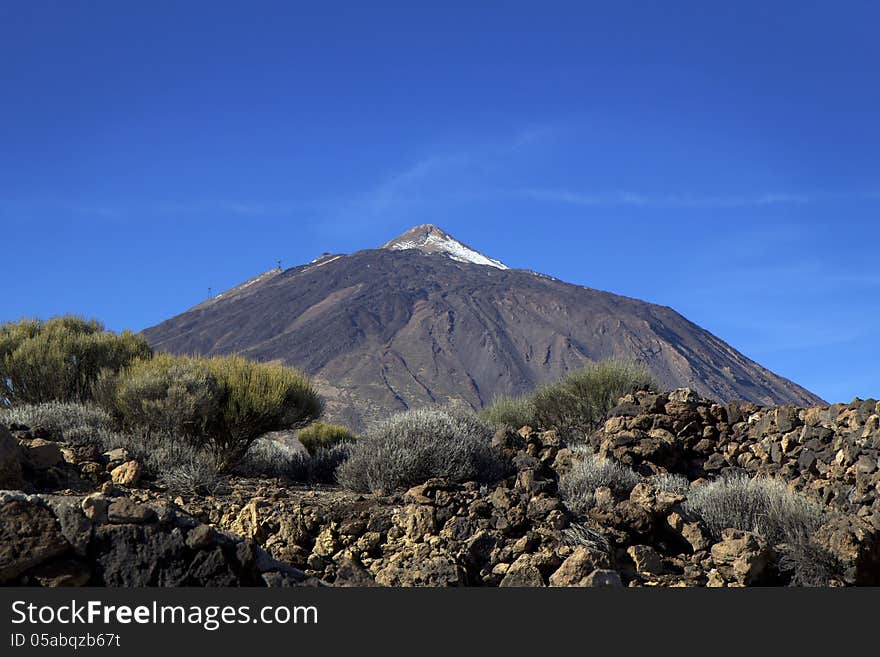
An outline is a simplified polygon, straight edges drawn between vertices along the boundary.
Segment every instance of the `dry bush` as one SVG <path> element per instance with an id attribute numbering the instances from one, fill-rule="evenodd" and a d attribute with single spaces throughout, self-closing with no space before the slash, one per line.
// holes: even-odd
<path id="1" fill-rule="evenodd" d="M 398 414 L 369 430 L 356 442 L 352 444 L 350 458 L 338 469 L 337 476 L 340 483 L 351 490 L 382 493 L 408 488 L 435 477 L 442 477 L 454 482 L 476 481 L 489 482 L 497 479 L 505 474 L 505 468 L 500 458 L 490 447 L 492 429 L 474 415 L 434 409 L 419 409 Z"/>
<path id="2" fill-rule="evenodd" d="M 627 496 L 641 480 L 640 476 L 631 469 L 616 462 L 600 458 L 579 449 L 579 458 L 568 471 L 560 477 L 559 488 L 563 501 L 574 514 L 582 516 L 587 514 L 594 505 L 596 488 L 608 487 L 618 494 Z"/>

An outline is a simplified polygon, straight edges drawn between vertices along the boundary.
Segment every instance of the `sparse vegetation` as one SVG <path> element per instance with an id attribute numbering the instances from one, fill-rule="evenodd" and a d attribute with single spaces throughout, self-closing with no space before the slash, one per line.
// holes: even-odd
<path id="1" fill-rule="evenodd" d="M 247 476 L 285 478 L 295 482 L 328 484 L 335 483 L 335 471 L 348 457 L 351 446 L 347 443 L 339 443 L 330 447 L 316 447 L 313 452 L 305 454 L 268 437 L 261 437 L 253 443 L 239 465 L 236 467 L 236 471 Z"/>
<path id="2" fill-rule="evenodd" d="M 528 397 L 505 397 L 498 397 L 489 405 L 482 409 L 480 416 L 486 422 L 496 428 L 507 428 L 517 430 L 525 426 L 534 426 L 536 422 L 536 411 L 532 399 Z"/>
<path id="3" fill-rule="evenodd" d="M 104 377 L 98 383 L 96 395 L 125 430 L 149 438 L 159 434 L 171 442 L 182 441 L 197 449 L 211 451 L 221 471 L 228 471 L 244 456 L 253 441 L 269 431 L 292 428 L 317 418 L 323 410 L 322 402 L 307 377 L 295 370 L 275 363 L 256 363 L 237 356 L 208 358 L 160 355 L 150 360 L 137 361 L 117 374 Z"/>
<path id="4" fill-rule="evenodd" d="M 72 316 L 64 316 L 45 320 L 25 320 L 0 324 L 0 404 L 10 405 L 27 404 L 40 404 L 53 401 L 83 403 L 91 400 L 93 385 L 102 370 L 116 371 L 137 359 L 150 358 L 151 351 L 145 339 L 128 331 L 117 334 L 106 330 L 100 322 Z"/>
<path id="5" fill-rule="evenodd" d="M 771 544 L 783 543 L 803 530 L 812 532 L 821 525 L 823 518 L 822 509 L 801 495 L 790 491 L 784 482 L 775 479 L 761 478 L 750 479 L 742 474 L 719 479 L 707 485 L 694 488 L 688 497 L 686 509 L 698 515 L 716 540 L 720 539 L 722 530 L 730 528 L 752 531 L 762 536 Z"/>
<path id="6" fill-rule="evenodd" d="M 608 487 L 618 494 L 627 495 L 641 481 L 641 477 L 631 469 L 613 461 L 602 459 L 590 453 L 580 450 L 580 457 L 573 465 L 571 469 L 560 477 L 559 485 L 561 496 L 571 511 L 578 515 L 586 515 L 594 505 L 596 488 Z"/>
<path id="7" fill-rule="evenodd" d="M 349 429 L 343 425 L 329 424 L 321 422 L 315 422 L 298 431 L 296 437 L 310 455 L 314 455 L 319 449 L 329 449 L 341 443 L 346 443 L 354 441 L 355 437 Z"/>
<path id="8" fill-rule="evenodd" d="M 337 474 L 340 484 L 352 490 L 367 492 L 387 492 L 404 489 L 435 477 L 442 477 L 454 482 L 495 480 L 504 474 L 504 467 L 499 457 L 490 447 L 492 428 L 473 415 L 434 409 L 419 409 L 398 414 L 373 428 L 352 445 L 350 459 L 339 468 Z"/>
<path id="9" fill-rule="evenodd" d="M 783 481 L 764 478 L 750 479 L 743 475 L 722 478 L 707 485 L 692 489 L 685 506 L 686 510 L 700 517 L 714 538 L 719 541 L 723 529 L 732 528 L 754 532 L 781 553 L 780 568 L 790 572 L 793 585 L 825 586 L 838 566 L 830 555 L 812 542 L 811 535 L 822 525 L 826 515 L 821 507 L 799 494 L 790 490 Z"/>
<path id="10" fill-rule="evenodd" d="M 40 404 L 24 404 L 5 409 L 0 409 L 0 423 L 11 425 L 16 424 L 26 426 L 31 429 L 46 431 L 74 444 L 90 441 L 89 436 L 112 428 L 113 420 L 105 411 L 95 405 L 66 402 L 49 402 Z"/>
<path id="11" fill-rule="evenodd" d="M 675 473 L 663 473 L 648 477 L 646 481 L 657 490 L 670 493 L 687 496 L 690 492 L 691 488 L 689 480 L 685 476 Z"/>
<path id="12" fill-rule="evenodd" d="M 571 441 L 584 436 L 594 429 L 623 395 L 639 390 L 655 390 L 657 385 L 647 370 L 634 364 L 615 360 L 606 360 L 588 364 L 583 370 L 571 373 L 557 382 L 539 387 L 530 398 L 535 410 L 535 420 L 540 427 L 547 428 L 556 427 Z"/>

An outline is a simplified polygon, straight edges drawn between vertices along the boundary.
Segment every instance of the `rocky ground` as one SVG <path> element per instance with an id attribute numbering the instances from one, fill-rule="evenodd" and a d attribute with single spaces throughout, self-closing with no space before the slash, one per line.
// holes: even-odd
<path id="1" fill-rule="evenodd" d="M 0 583 L 43 585 L 296 585 L 322 583 L 345 586 L 716 586 L 779 585 L 790 583 L 776 549 L 753 532 L 728 529 L 717 539 L 684 507 L 685 496 L 653 485 L 650 474 L 684 474 L 694 487 L 733 471 L 779 478 L 829 510 L 824 523 L 809 541 L 837 565 L 829 585 L 880 584 L 880 403 L 872 400 L 812 408 L 763 408 L 747 403 L 718 405 L 684 389 L 667 394 L 639 393 L 624 397 L 588 443 L 594 452 L 627 465 L 646 477 L 626 494 L 599 487 L 590 513 L 577 517 L 564 504 L 557 483 L 577 456 L 554 431 L 499 431 L 492 444 L 511 462 L 511 476 L 497 484 L 453 484 L 436 478 L 395 496 L 364 496 L 334 488 L 296 486 L 269 479 L 231 479 L 222 495 L 179 497 L 143 479 L 140 466 L 118 450 L 102 454 L 92 448 L 73 448 L 21 427 L 0 431 L 0 488 L 17 489 L 0 495 Z"/>

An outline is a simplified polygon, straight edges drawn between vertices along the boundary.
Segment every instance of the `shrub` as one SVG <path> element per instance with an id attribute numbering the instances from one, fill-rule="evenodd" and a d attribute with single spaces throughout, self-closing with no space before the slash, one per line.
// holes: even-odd
<path id="1" fill-rule="evenodd" d="M 812 542 L 811 537 L 824 521 L 825 514 L 822 508 L 797 493 L 790 491 L 784 482 L 772 479 L 750 479 L 742 474 L 718 480 L 692 490 L 685 505 L 685 509 L 699 516 L 715 539 L 720 540 L 723 529 L 730 528 L 751 531 L 763 538 L 780 553 L 780 571 L 789 573 L 792 585 L 805 586 L 826 586 L 831 578 L 839 574 L 839 565 L 833 556 L 821 547 Z"/>
<path id="2" fill-rule="evenodd" d="M 583 456 L 573 464 L 571 468 L 560 477 L 559 488 L 562 498 L 570 510 L 577 515 L 586 515 L 595 504 L 594 494 L 597 488 L 607 486 L 617 494 L 628 495 L 641 480 L 640 476 L 629 468 L 613 461 L 602 459 L 594 455 L 581 452 Z"/>
<path id="3" fill-rule="evenodd" d="M 801 495 L 790 491 L 783 481 L 762 478 L 750 479 L 743 474 L 720 479 L 706 485 L 693 488 L 684 507 L 699 516 L 715 539 L 720 541 L 722 530 L 731 528 L 755 532 L 772 544 L 782 543 L 804 531 L 811 533 L 823 523 L 823 510 Z"/>
<path id="4" fill-rule="evenodd" d="M 222 467 L 214 453 L 207 449 L 162 433 L 144 434 L 125 432 L 103 431 L 98 434 L 103 450 L 123 448 L 127 451 L 130 457 L 141 463 L 147 474 L 167 486 L 171 492 L 186 494 L 215 494 L 223 487 Z"/>
<path id="5" fill-rule="evenodd" d="M 247 476 L 262 476 L 286 478 L 296 482 L 309 483 L 335 483 L 335 470 L 348 458 L 350 447 L 348 443 L 340 443 L 331 447 L 317 447 L 313 453 L 302 453 L 268 437 L 261 437 L 252 444 L 236 471 Z"/>
<path id="6" fill-rule="evenodd" d="M 106 408 L 128 426 L 188 439 L 192 442 L 202 442 L 219 415 L 222 396 L 221 386 L 209 367 L 206 359 L 160 354 L 149 360 L 137 361 L 118 374 L 103 373 L 96 385 L 96 396 Z"/>
<path id="7" fill-rule="evenodd" d="M 48 402 L 40 404 L 25 404 L 5 409 L 0 409 L 0 423 L 24 425 L 31 429 L 46 431 L 72 443 L 87 442 L 86 438 L 90 435 L 112 427 L 112 418 L 98 406 L 75 403 Z"/>
<path id="8" fill-rule="evenodd" d="M 68 402 L 88 402 L 92 397 L 92 386 L 102 369 L 118 370 L 136 359 L 150 357 L 151 351 L 145 339 L 128 331 L 117 334 L 105 330 L 101 323 L 72 316 L 64 316 L 46 320 L 26 320 L 0 324 L 0 401 L 10 405 L 26 403 L 37 404 L 53 401 Z"/>
<path id="9" fill-rule="evenodd" d="M 414 486 L 436 476 L 455 482 L 478 481 L 484 482 L 493 481 L 506 473 L 499 456 L 490 448 L 492 429 L 474 415 L 434 409 L 420 409 L 400 413 L 367 431 L 357 442 L 352 444 L 350 458 L 337 470 L 337 478 L 342 485 L 356 491 L 388 492 Z"/>
<path id="10" fill-rule="evenodd" d="M 314 455 L 319 448 L 331 448 L 336 445 L 342 443 L 352 442 L 356 438 L 347 427 L 340 425 L 328 424 L 321 422 L 316 422 L 298 431 L 296 436 L 299 441 L 311 455 Z"/>
<path id="11" fill-rule="evenodd" d="M 495 399 L 491 404 L 482 409 L 480 416 L 484 421 L 496 428 L 508 428 L 516 430 L 524 426 L 536 426 L 536 413 L 533 401 L 528 397 L 508 397 L 504 396 Z"/>
<path id="12" fill-rule="evenodd" d="M 259 363 L 236 356 L 211 358 L 207 361 L 211 371 L 218 381 L 223 392 L 219 422 L 211 437 L 214 448 L 221 457 L 224 468 L 231 467 L 243 456 L 252 442 L 262 435 L 271 431 L 293 428 L 316 420 L 323 412 L 323 402 L 306 376 L 295 369 L 276 363 Z"/>
<path id="13" fill-rule="evenodd" d="M 690 489 L 690 482 L 685 476 L 675 473 L 665 473 L 649 476 L 646 481 L 655 488 L 660 491 L 688 496 Z"/>
<path id="14" fill-rule="evenodd" d="M 259 477 L 290 477 L 290 473 L 298 471 L 305 454 L 269 437 L 260 437 L 252 443 L 245 455 L 235 469 L 239 473 L 246 476 Z"/>
<path id="15" fill-rule="evenodd" d="M 138 361 L 114 375 L 102 376 L 96 387 L 96 395 L 110 412 L 115 414 L 126 430 L 149 437 L 159 434 L 172 441 L 180 440 L 195 448 L 211 450 L 221 471 L 228 471 L 244 456 L 253 441 L 269 431 L 292 428 L 317 418 L 323 410 L 323 404 L 307 377 L 295 370 L 276 363 L 256 363 L 237 356 L 208 358 L 161 355 L 149 361 Z"/>
<path id="16" fill-rule="evenodd" d="M 623 395 L 642 389 L 656 389 L 656 384 L 647 370 L 634 364 L 612 360 L 607 360 L 588 364 L 583 370 L 572 373 L 555 383 L 539 387 L 530 398 L 535 409 L 535 421 L 543 428 L 556 427 L 570 439 L 581 437 L 593 430 Z"/>

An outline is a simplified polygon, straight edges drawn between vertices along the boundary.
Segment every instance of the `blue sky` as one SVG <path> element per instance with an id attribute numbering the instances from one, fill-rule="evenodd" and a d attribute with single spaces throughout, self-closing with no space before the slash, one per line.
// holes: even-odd
<path id="1" fill-rule="evenodd" d="M 0 219 L 5 278 L 0 295 L 0 320 L 74 312 L 103 319 L 112 329 L 147 327 L 270 267 L 304 263 L 324 251 L 347 252 L 378 245 L 414 224 L 434 222 L 464 242 L 512 266 L 535 269 L 572 282 L 671 306 L 757 361 L 832 401 L 880 395 L 880 270 L 876 265 L 880 241 L 879 7 L 872 2 L 481 2 L 477 3 L 57 2 L 6 0 L 0 6 Z"/>

